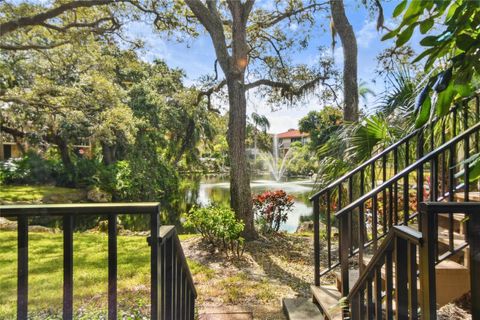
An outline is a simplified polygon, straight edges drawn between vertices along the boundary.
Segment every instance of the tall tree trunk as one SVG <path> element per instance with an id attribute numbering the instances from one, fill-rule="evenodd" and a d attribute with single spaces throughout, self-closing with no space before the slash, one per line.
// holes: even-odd
<path id="1" fill-rule="evenodd" d="M 344 57 L 343 77 L 344 91 L 344 119 L 347 121 L 358 121 L 358 92 L 357 69 L 357 46 L 356 37 L 345 13 L 344 4 L 343 0 L 330 0 L 331 12 L 334 26 L 341 39 Z"/>
<path id="2" fill-rule="evenodd" d="M 63 164 L 67 171 L 73 173 L 74 167 L 72 162 L 70 156 L 67 143 L 63 138 L 57 137 L 57 146 L 59 150 L 62 161 Z"/>
<path id="3" fill-rule="evenodd" d="M 242 219 L 245 225 L 244 236 L 247 239 L 252 239 L 256 237 L 251 195 L 250 180 L 247 164 L 246 147 L 245 143 L 246 137 L 246 100 L 244 82 L 241 76 L 229 76 L 227 80 L 228 93 L 229 97 L 229 120 L 228 133 L 227 137 L 228 141 L 230 162 L 230 200 L 231 206 L 235 211 L 238 218 Z"/>
<path id="4" fill-rule="evenodd" d="M 247 240 L 253 239 L 257 236 L 254 227 L 254 220 L 251 195 L 250 181 L 247 164 L 245 140 L 246 136 L 246 103 L 245 70 L 248 63 L 248 55 L 249 47 L 247 43 L 246 31 L 247 23 L 254 1 L 250 0 L 243 2 L 236 0 L 227 0 L 226 2 L 232 16 L 231 43 L 227 44 L 223 22 L 218 10 L 218 1 L 206 1 L 205 6 L 201 0 L 185 0 L 186 3 L 210 35 L 215 49 L 217 59 L 226 77 L 229 100 L 229 123 L 227 139 L 229 147 L 230 165 L 230 203 L 238 218 L 242 219 L 245 223 L 244 236 Z"/>
<path id="5" fill-rule="evenodd" d="M 114 158 L 113 154 L 112 149 L 108 144 L 101 142 L 102 148 L 103 162 L 105 165 L 109 165 L 113 163 L 114 163 Z"/>

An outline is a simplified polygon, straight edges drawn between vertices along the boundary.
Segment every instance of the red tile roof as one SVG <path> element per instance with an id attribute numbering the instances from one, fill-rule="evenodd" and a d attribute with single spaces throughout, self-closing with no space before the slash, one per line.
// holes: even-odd
<path id="1" fill-rule="evenodd" d="M 309 135 L 308 133 L 303 133 L 298 130 L 294 129 L 289 129 L 288 131 L 281 133 L 277 134 L 277 138 L 281 139 L 286 138 L 298 138 L 310 136 Z"/>

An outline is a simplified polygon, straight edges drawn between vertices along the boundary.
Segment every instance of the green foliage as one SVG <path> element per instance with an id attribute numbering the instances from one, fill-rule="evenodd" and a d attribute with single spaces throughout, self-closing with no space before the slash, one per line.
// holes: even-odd
<path id="1" fill-rule="evenodd" d="M 226 254 L 230 252 L 235 256 L 239 257 L 243 254 L 244 246 L 244 239 L 240 236 L 244 229 L 244 225 L 242 221 L 236 219 L 235 214 L 230 208 L 212 205 L 202 208 L 192 208 L 188 214 L 186 214 L 185 227 L 193 229 L 200 233 L 203 239 L 215 247 L 223 249 Z"/>
<path id="2" fill-rule="evenodd" d="M 422 97 L 419 111 L 415 124 L 417 128 L 425 124 L 431 117 L 425 116 L 428 114 L 441 116 L 446 114 L 456 99 L 468 96 L 472 93 L 472 84 L 480 73 L 480 30 L 478 26 L 480 22 L 480 6 L 478 1 L 461 0 L 457 1 L 411 1 L 411 2 L 403 1 L 394 9 L 394 16 L 404 15 L 398 27 L 386 34 L 382 39 L 396 38 L 397 48 L 409 40 L 414 30 L 418 28 L 421 34 L 428 34 L 419 43 L 426 49 L 413 60 L 413 62 L 425 61 L 424 67 L 427 72 L 438 68 L 442 69 L 427 80 L 427 92 L 432 95 L 429 100 Z M 434 35 L 430 32 L 434 24 L 441 26 L 438 33 Z M 435 100 L 435 112 L 430 112 L 430 103 Z"/>
<path id="3" fill-rule="evenodd" d="M 407 128 L 408 126 L 414 110 L 415 97 L 417 93 L 417 86 L 419 82 L 418 77 L 413 76 L 409 66 L 408 66 L 402 62 L 396 62 L 391 71 L 387 75 L 387 88 L 376 107 L 376 111 L 388 117 L 399 118 L 399 122 L 403 122 Z"/>
<path id="4" fill-rule="evenodd" d="M 18 159 L 12 159 L 6 162 L 3 162 L 0 167 L 0 171 L 1 183 L 10 184 L 44 184 L 53 182 L 58 168 L 55 166 L 55 162 L 46 160 L 36 153 L 29 151 L 25 157 Z"/>
<path id="5" fill-rule="evenodd" d="M 319 167 L 318 162 L 314 154 L 307 143 L 303 146 L 301 142 L 295 142 L 290 145 L 290 147 L 292 150 L 293 154 L 290 161 L 286 165 L 286 171 L 289 176 L 308 176 L 317 171 Z"/>
<path id="6" fill-rule="evenodd" d="M 311 111 L 303 118 L 299 122 L 299 128 L 301 132 L 309 132 L 311 141 L 310 145 L 312 150 L 316 150 L 324 144 L 336 130 L 338 130 L 343 121 L 342 120 L 343 114 L 341 110 L 335 107 L 327 106 L 319 111 Z"/>
<path id="7" fill-rule="evenodd" d="M 278 232 L 282 223 L 286 222 L 294 204 L 293 197 L 282 190 L 278 190 L 274 191 L 266 191 L 263 193 L 253 197 L 253 204 L 255 212 L 257 216 L 257 224 L 261 232 L 267 233 Z"/>
<path id="8" fill-rule="evenodd" d="M 347 151 L 354 155 L 358 162 L 362 162 L 372 156 L 376 152 L 385 148 L 391 144 L 396 139 L 395 135 L 392 135 L 391 129 L 387 120 L 379 114 L 367 117 L 353 128 L 354 129 L 350 132 L 349 143 L 349 147 Z"/>

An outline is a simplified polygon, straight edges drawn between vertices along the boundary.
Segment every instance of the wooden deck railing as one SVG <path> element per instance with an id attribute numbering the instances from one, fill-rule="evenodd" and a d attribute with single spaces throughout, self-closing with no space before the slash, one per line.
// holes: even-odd
<path id="1" fill-rule="evenodd" d="M 151 290 L 151 319 L 194 319 L 194 304 L 196 293 L 186 260 L 174 228 L 170 226 L 160 227 L 159 203 L 112 203 L 110 204 L 73 204 L 0 206 L 0 217 L 17 217 L 18 225 L 18 259 L 17 300 L 17 319 L 27 319 L 28 313 L 28 275 L 29 269 L 28 238 L 28 218 L 34 216 L 61 216 L 63 220 L 63 319 L 72 319 L 74 314 L 73 305 L 73 246 L 74 216 L 79 215 L 108 216 L 108 320 L 117 319 L 117 214 L 144 214 L 150 216 L 150 229 L 151 235 L 149 239 L 151 250 L 150 266 Z M 152 242 L 152 238 L 158 240 Z"/>

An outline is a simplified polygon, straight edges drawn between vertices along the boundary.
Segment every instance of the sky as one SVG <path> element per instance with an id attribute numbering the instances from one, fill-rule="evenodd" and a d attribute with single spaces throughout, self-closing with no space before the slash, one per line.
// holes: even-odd
<path id="1" fill-rule="evenodd" d="M 162 59 L 166 61 L 169 66 L 183 69 L 186 74 L 186 84 L 194 84 L 203 75 L 212 74 L 215 57 L 212 43 L 208 35 L 204 33 L 195 39 L 190 39 L 185 42 L 178 42 L 172 39 L 167 39 L 159 33 L 154 33 L 148 24 L 135 23 L 127 26 L 129 34 L 133 37 L 141 39 L 145 42 L 145 47 L 141 52 L 141 57 L 146 60 Z M 376 56 L 385 49 L 392 46 L 392 41 L 381 42 L 382 33 L 376 31 L 376 15 L 371 15 L 361 4 L 361 0 L 345 0 L 346 12 L 357 38 L 358 50 L 358 74 L 359 80 L 363 80 L 378 95 L 385 90 L 384 83 L 375 72 L 377 65 Z M 291 128 L 298 128 L 298 121 L 311 110 L 319 110 L 322 106 L 317 99 L 308 99 L 303 105 L 272 111 L 270 107 L 265 105 L 259 97 L 250 97 L 248 105 L 248 114 L 254 111 L 267 116 L 271 124 L 270 132 L 275 133 L 283 132 Z M 297 62 L 312 61 L 320 54 L 318 48 L 321 45 L 329 47 L 331 42 L 331 35 L 328 27 L 327 31 L 318 30 L 317 35 L 308 49 L 300 53 L 295 58 Z M 391 18 L 393 11 L 399 0 L 383 1 L 385 21 L 386 26 L 396 25 Z M 340 39 L 337 39 L 337 46 L 333 54 L 338 68 L 342 69 L 343 54 Z M 360 107 L 370 109 L 376 98 L 371 96 L 367 101 L 360 100 Z M 265 0 L 260 5 L 268 5 L 269 0 Z M 291 28 L 291 33 L 296 31 Z M 412 41 L 415 42 L 415 34 Z"/>

